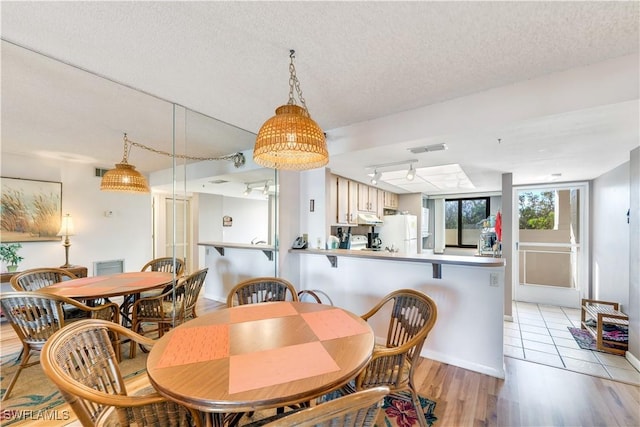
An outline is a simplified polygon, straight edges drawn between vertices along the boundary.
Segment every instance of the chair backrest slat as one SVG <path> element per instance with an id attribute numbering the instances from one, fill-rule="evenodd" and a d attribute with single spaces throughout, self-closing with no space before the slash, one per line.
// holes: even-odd
<path id="1" fill-rule="evenodd" d="M 13 289 L 18 292 L 25 291 L 34 291 L 53 284 L 58 283 L 64 280 L 76 279 L 78 277 L 70 272 L 61 268 L 37 268 L 23 271 L 15 275 L 10 279 L 10 283 Z"/>
<path id="2" fill-rule="evenodd" d="M 244 281 L 236 285 L 229 293 L 227 297 L 227 306 L 232 307 L 238 305 L 242 305 L 276 301 L 299 301 L 296 289 L 291 283 L 284 279 L 276 277 L 259 277 Z"/>
<path id="3" fill-rule="evenodd" d="M 184 260 L 180 258 L 166 257 L 160 257 L 152 260 L 147 263 L 142 267 L 141 271 L 154 271 L 167 272 L 171 273 L 175 272 L 176 277 L 181 277 L 184 273 L 185 268 L 185 264 Z"/>
<path id="4" fill-rule="evenodd" d="M 285 415 L 263 426 L 268 427 L 287 427 L 291 426 L 302 427 L 332 427 L 336 426 L 345 427 L 369 427 L 374 425 L 379 413 L 383 399 L 389 392 L 389 388 L 383 386 L 372 388 L 344 396 L 294 413 L 290 415 Z"/>

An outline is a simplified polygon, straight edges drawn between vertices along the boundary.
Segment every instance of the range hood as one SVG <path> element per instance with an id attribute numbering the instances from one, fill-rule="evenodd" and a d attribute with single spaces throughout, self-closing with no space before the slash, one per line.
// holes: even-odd
<path id="1" fill-rule="evenodd" d="M 363 213 L 359 213 L 358 216 L 357 223 L 360 225 L 368 225 L 383 224 L 383 221 L 378 218 L 375 214 Z"/>

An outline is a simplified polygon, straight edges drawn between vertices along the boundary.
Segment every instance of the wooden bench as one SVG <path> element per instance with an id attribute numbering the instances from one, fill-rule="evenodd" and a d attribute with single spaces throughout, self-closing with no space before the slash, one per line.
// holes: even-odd
<path id="1" fill-rule="evenodd" d="M 582 329 L 589 331 L 596 341 L 596 346 L 598 350 L 615 354 L 624 355 L 628 348 L 628 341 L 624 342 L 606 339 L 603 332 L 606 325 L 614 325 L 628 328 L 629 325 L 628 316 L 619 310 L 619 303 L 589 299 L 582 299 L 581 321 Z"/>

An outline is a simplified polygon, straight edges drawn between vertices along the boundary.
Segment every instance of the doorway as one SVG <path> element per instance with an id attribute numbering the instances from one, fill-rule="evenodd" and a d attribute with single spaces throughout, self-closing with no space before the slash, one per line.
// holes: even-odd
<path id="1" fill-rule="evenodd" d="M 185 260 L 185 273 L 193 272 L 195 268 L 193 264 L 192 245 L 191 245 L 193 233 L 191 217 L 191 203 L 190 198 L 176 198 L 159 196 L 154 202 L 154 220 L 154 229 L 153 233 L 154 247 L 154 257 L 170 257 L 174 256 Z"/>
<path id="2" fill-rule="evenodd" d="M 576 308 L 580 307 L 580 299 L 588 293 L 588 211 L 588 183 L 521 187 L 514 188 L 514 224 L 515 248 L 514 265 L 515 269 L 513 277 L 514 299 L 519 301 Z"/>

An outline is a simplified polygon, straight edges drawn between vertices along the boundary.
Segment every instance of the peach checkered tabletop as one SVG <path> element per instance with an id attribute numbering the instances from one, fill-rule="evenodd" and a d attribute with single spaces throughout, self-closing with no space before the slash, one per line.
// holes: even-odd
<path id="1" fill-rule="evenodd" d="M 147 370 L 152 383 L 160 393 L 173 400 L 201 411 L 214 413 L 214 424 L 223 423 L 224 414 L 279 407 L 306 401 L 342 386 L 355 376 L 370 359 L 374 344 L 374 335 L 370 326 L 358 316 L 343 309 L 314 303 L 294 302 L 274 302 L 241 306 L 218 310 L 190 321 L 165 334 L 154 346 L 147 360 Z"/>
<path id="2" fill-rule="evenodd" d="M 80 278 L 61 282 L 39 289 L 38 292 L 40 292 L 72 298 L 83 298 L 85 299 L 118 296 L 136 294 L 148 290 L 164 286 L 170 284 L 173 279 L 173 274 L 165 272 L 129 272 L 110 275 Z"/>

